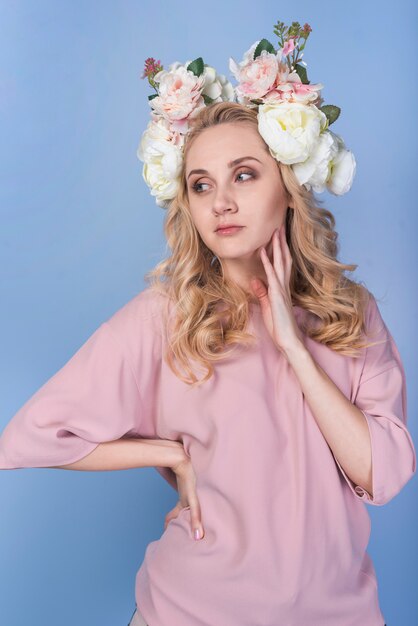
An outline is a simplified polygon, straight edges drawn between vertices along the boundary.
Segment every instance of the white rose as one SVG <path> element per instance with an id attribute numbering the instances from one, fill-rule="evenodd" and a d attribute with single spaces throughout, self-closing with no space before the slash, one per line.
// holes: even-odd
<path id="1" fill-rule="evenodd" d="M 221 74 L 217 74 L 215 68 L 205 65 L 203 74 L 204 78 L 204 86 L 202 92 L 216 102 L 227 101 L 234 101 L 234 89 L 230 81 L 226 79 L 225 75 Z"/>
<path id="2" fill-rule="evenodd" d="M 279 103 L 266 103 L 259 106 L 258 111 L 258 130 L 268 146 L 273 157 L 284 164 L 292 164 L 304 161 L 309 157 L 321 132 L 327 127 L 328 121 L 326 115 L 314 105 L 295 102 L 281 102 Z"/>
<path id="3" fill-rule="evenodd" d="M 314 147 L 310 155 L 305 161 L 292 165 L 292 168 L 300 184 L 305 185 L 307 189 L 313 188 L 318 193 L 323 192 L 330 174 L 330 167 L 331 161 L 336 155 L 338 151 L 338 144 L 334 134 L 330 131 L 326 130 L 320 134 Z"/>
<path id="4" fill-rule="evenodd" d="M 351 187 L 356 170 L 356 161 L 352 152 L 345 147 L 343 139 L 339 136 L 334 134 L 338 147 L 338 151 L 330 163 L 330 175 L 327 183 L 327 187 L 330 192 L 336 195 L 342 195 L 348 191 Z"/>
<path id="5" fill-rule="evenodd" d="M 142 173 L 144 179 L 151 191 L 151 195 L 155 196 L 158 206 L 165 206 L 165 202 L 172 199 L 176 194 L 178 189 L 179 179 L 183 158 L 183 152 L 181 143 L 176 145 L 172 139 L 175 137 L 168 127 L 167 121 L 162 118 L 156 121 L 151 120 L 143 134 L 137 150 L 137 157 L 144 162 Z"/>

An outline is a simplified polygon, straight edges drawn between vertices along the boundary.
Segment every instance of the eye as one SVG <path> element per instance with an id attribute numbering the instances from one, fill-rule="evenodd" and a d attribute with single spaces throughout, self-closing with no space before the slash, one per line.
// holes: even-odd
<path id="1" fill-rule="evenodd" d="M 204 185 L 208 183 L 197 183 L 199 182 L 192 184 L 192 189 L 194 193 L 199 194 L 203 192 L 199 190 L 199 186 Z M 238 172 L 235 179 L 242 175 L 248 175 L 254 178 L 254 176 L 253 172 L 249 171 L 241 171 L 239 172 Z M 240 182 L 246 182 L 246 180 L 244 180 Z"/>
<path id="2" fill-rule="evenodd" d="M 253 177 L 253 173 L 249 171 L 242 171 L 237 174 L 237 177 L 243 175 L 251 175 L 249 176 Z M 241 181 L 244 182 L 246 181 Z"/>

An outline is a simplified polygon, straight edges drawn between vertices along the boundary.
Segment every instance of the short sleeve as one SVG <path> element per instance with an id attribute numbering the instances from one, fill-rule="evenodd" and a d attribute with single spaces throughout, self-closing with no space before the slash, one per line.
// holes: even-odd
<path id="1" fill-rule="evenodd" d="M 118 439 L 140 428 L 142 409 L 140 395 L 131 365 L 125 357 L 122 348 L 107 320 L 99 327 L 58 372 L 54 375 L 22 406 L 5 427 L 0 439 L 0 469 L 32 467 L 45 467 L 72 463 L 90 453 L 99 443 Z"/>
<path id="2" fill-rule="evenodd" d="M 354 403 L 362 412 L 367 422 L 370 436 L 372 452 L 372 485 L 373 497 L 362 487 L 354 483 L 347 475 L 337 460 L 337 464 L 355 496 L 371 505 L 383 505 L 395 497 L 416 472 L 416 454 L 413 441 L 407 427 L 407 393 L 405 372 L 398 348 L 381 315 L 374 297 L 372 295 L 369 307 L 367 340 L 378 343 L 366 349 L 364 362 Z"/>

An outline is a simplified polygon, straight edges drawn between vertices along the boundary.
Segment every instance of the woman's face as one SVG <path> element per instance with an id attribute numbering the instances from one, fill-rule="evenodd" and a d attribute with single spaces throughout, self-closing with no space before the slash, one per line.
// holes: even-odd
<path id="1" fill-rule="evenodd" d="M 244 124 L 224 123 L 204 130 L 194 141 L 189 150 L 186 161 L 186 179 L 191 216 L 202 239 L 210 250 L 229 268 L 238 281 L 243 269 L 246 275 L 259 273 L 263 265 L 259 256 L 260 248 L 269 244 L 275 229 L 281 226 L 285 218 L 289 200 L 276 160 L 271 156 L 256 129 Z M 242 226 L 234 234 L 224 235 L 217 233 L 215 229 L 224 224 L 232 224 Z M 239 159 L 239 163 L 232 162 Z"/>

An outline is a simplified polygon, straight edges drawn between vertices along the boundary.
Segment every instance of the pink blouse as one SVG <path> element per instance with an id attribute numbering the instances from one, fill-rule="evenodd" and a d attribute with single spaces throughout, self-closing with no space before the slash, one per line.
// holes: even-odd
<path id="1" fill-rule="evenodd" d="M 125 437 L 158 438 L 182 441 L 195 469 L 205 537 L 197 542 L 192 537 L 189 508 L 183 508 L 177 518 L 170 521 L 159 539 L 149 543 L 136 577 L 136 602 L 146 621 L 154 626 L 265 626 L 314 624 L 324 626 L 384 626 L 374 566 L 366 550 L 370 533 L 370 520 L 366 504 L 381 506 L 394 498 L 416 472 L 416 453 L 407 426 L 406 379 L 399 352 L 372 296 L 368 307 L 367 330 L 383 343 L 363 350 L 361 358 L 343 356 L 304 335 L 306 348 L 348 399 L 361 409 L 368 423 L 372 444 L 373 498 L 361 487 L 352 482 L 339 465 L 310 411 L 292 367 L 274 345 L 266 329 L 258 305 L 252 305 L 248 331 L 255 333 L 258 340 L 254 347 L 237 346 L 233 355 L 215 365 L 215 374 L 208 382 L 194 389 L 177 378 L 162 358 L 167 340 L 163 311 L 172 307 L 169 299 L 147 287 L 100 325 L 69 361 L 25 403 L 6 425 L 0 439 L 0 469 L 55 466 L 75 462 L 90 453 L 100 443 Z M 156 468 L 175 489 L 177 480 L 170 468 Z M 298 323 L 308 312 L 295 305 L 294 312 Z"/>

